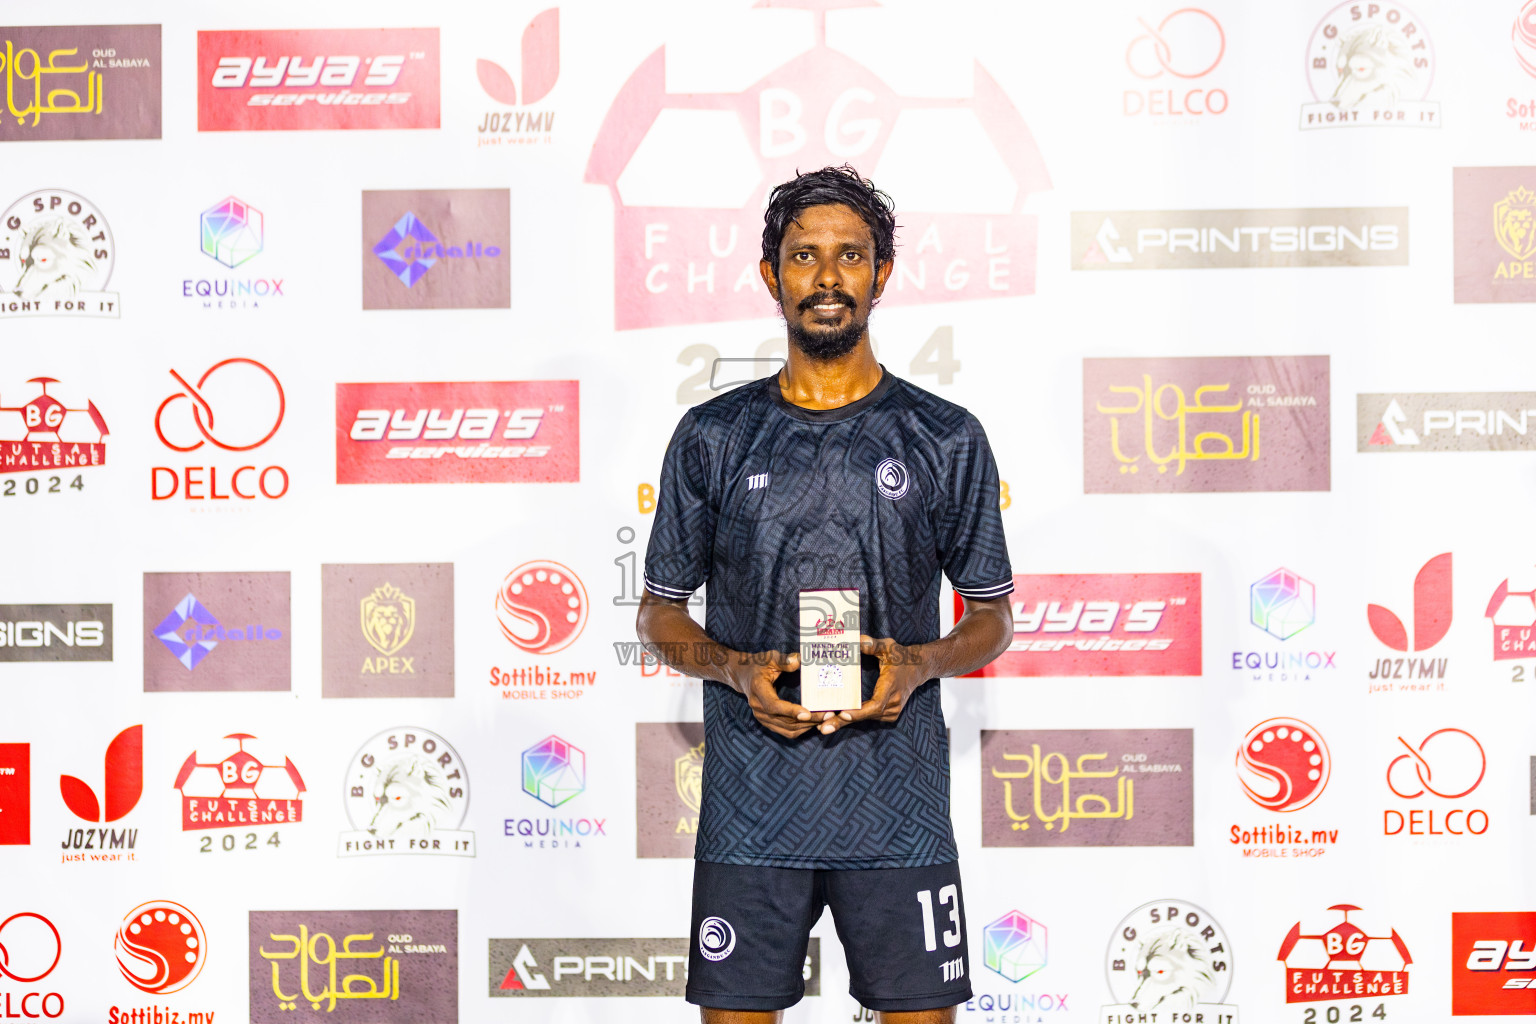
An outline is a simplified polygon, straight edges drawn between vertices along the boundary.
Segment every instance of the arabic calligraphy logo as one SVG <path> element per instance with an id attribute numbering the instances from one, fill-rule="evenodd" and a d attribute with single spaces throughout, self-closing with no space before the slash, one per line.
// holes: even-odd
<path id="1" fill-rule="evenodd" d="M 386 582 L 361 599 L 360 606 L 362 632 L 368 643 L 383 655 L 392 656 L 405 647 L 414 633 L 416 602 L 397 588 Z"/>
<path id="2" fill-rule="evenodd" d="M 282 424 L 286 407 L 285 393 L 279 380 L 268 367 L 252 358 L 234 357 L 213 364 L 193 386 L 173 368 L 169 372 L 184 389 L 167 397 L 157 409 L 154 422 L 156 434 L 165 446 L 179 452 L 191 452 L 203 446 L 205 440 L 226 451 L 241 452 L 260 447 L 273 437 Z M 168 438 L 163 428 L 163 418 L 169 408 L 182 399 L 189 399 L 193 422 L 202 439 L 193 439 L 183 420 L 181 434 L 192 444 L 178 444 Z M 217 421 L 218 437 L 213 433 Z"/>
<path id="3" fill-rule="evenodd" d="M 1399 755 L 1390 762 L 1387 773 L 1388 784 L 1393 793 L 1404 799 L 1416 799 L 1427 792 L 1445 799 L 1456 799 L 1466 796 L 1479 786 L 1486 772 L 1486 755 L 1480 743 L 1472 734 L 1458 728 L 1444 728 L 1431 733 L 1415 749 L 1399 735 L 1398 740 L 1409 752 Z M 1438 775 L 1431 764 L 1431 757 L 1439 768 Z"/>
<path id="4" fill-rule="evenodd" d="M 531 105 L 544 98 L 554 86 L 559 76 L 559 9 L 552 7 L 537 14 L 524 30 L 521 43 L 523 86 L 523 105 Z M 498 102 L 510 106 L 518 106 L 518 91 L 512 76 L 494 62 L 477 58 L 476 75 L 485 93 Z"/>
<path id="5" fill-rule="evenodd" d="M 674 760 L 674 782 L 679 799 L 694 813 L 698 813 L 701 800 L 703 763 L 706 744 L 702 742 Z"/>
<path id="6" fill-rule="evenodd" d="M 1123 1006 L 1142 1013 L 1162 1011 L 1172 1016 L 1224 1000 L 1231 985 L 1231 945 L 1219 923 L 1205 910 L 1182 900 L 1166 899 L 1142 905 L 1125 917 L 1113 932 L 1106 958 L 1109 987 L 1118 1011 Z"/>
<path id="7" fill-rule="evenodd" d="M 1414 620 L 1413 651 L 1432 649 L 1446 634 L 1452 622 L 1452 554 L 1448 552 L 1436 556 L 1427 561 L 1416 576 L 1413 593 L 1413 612 Z M 1409 652 L 1409 636 L 1402 622 L 1396 614 L 1381 605 L 1369 604 L 1367 609 L 1370 628 L 1379 641 L 1395 651 Z"/>
<path id="8" fill-rule="evenodd" d="M 583 792 L 585 788 L 586 764 L 584 751 L 559 737 L 552 735 L 522 752 L 522 788 L 525 793 L 552 807 L 557 807 Z"/>
<path id="9" fill-rule="evenodd" d="M 58 964 L 62 950 L 61 935 L 49 919 L 34 912 L 18 912 L 0 922 L 0 974 L 20 984 L 32 984 L 48 976 Z"/>
<path id="10" fill-rule="evenodd" d="M 1004 780 L 1004 807 L 1015 831 L 1026 831 L 1030 828 L 1029 813 L 1015 811 L 1012 799 L 1012 780 L 1033 779 L 1033 810 L 1048 832 L 1055 829 L 1057 819 L 1061 820 L 1061 833 L 1065 834 L 1074 819 L 1096 819 L 1109 818 L 1129 820 L 1134 817 L 1134 780 L 1122 774 L 1119 765 L 1105 771 L 1093 771 L 1084 765 L 1088 761 L 1107 761 L 1109 753 L 1087 753 L 1078 755 L 1075 767 L 1070 767 L 1067 756 L 1059 751 L 1042 756 L 1041 744 L 1034 743 L 1029 754 L 1002 753 L 1005 761 L 1021 761 L 1023 771 L 1002 773 L 995 767 L 991 769 L 993 777 Z M 1082 779 L 1104 779 L 1115 778 L 1117 801 L 1112 810 L 1108 796 L 1089 793 L 1078 795 L 1075 805 L 1071 804 L 1070 790 L 1073 782 Z M 1060 786 L 1060 804 L 1055 811 L 1047 812 L 1043 805 L 1044 788 L 1048 786 Z M 1050 770 L 1053 758 L 1059 769 L 1053 778 Z"/>
<path id="11" fill-rule="evenodd" d="M 1166 383 L 1154 389 L 1151 374 L 1142 374 L 1142 385 L 1108 385 L 1108 391 L 1134 396 L 1133 404 L 1125 407 L 1096 404 L 1097 412 L 1110 414 L 1110 446 L 1121 474 L 1139 472 L 1141 455 L 1125 455 L 1122 451 L 1119 415 L 1141 414 L 1145 449 L 1149 461 L 1155 463 L 1159 474 L 1166 473 L 1170 462 L 1178 461 L 1175 476 L 1182 476 L 1189 461 L 1220 460 L 1260 460 L 1259 415 L 1251 410 L 1244 410 L 1241 396 L 1231 405 L 1204 405 L 1207 393 L 1228 392 L 1232 384 L 1205 385 L 1195 388 L 1195 405 L 1188 404 L 1183 389 L 1176 384 Z M 1192 446 L 1186 444 L 1187 435 L 1191 432 L 1190 415 L 1241 413 L 1242 449 L 1238 450 L 1230 436 L 1214 431 L 1199 431 L 1194 434 Z M 1159 455 L 1154 446 L 1157 420 L 1177 424 L 1178 441 L 1174 450 L 1166 456 Z M 1172 393 L 1174 404 L 1170 411 L 1164 397 Z"/>
<path id="12" fill-rule="evenodd" d="M 1155 79 L 1166 73 L 1179 78 L 1190 79 L 1202 77 L 1215 69 L 1224 55 L 1225 39 L 1221 25 L 1213 15 L 1199 8 L 1187 7 L 1176 10 L 1165 17 L 1155 28 L 1142 18 L 1136 19 L 1145 32 L 1131 41 L 1126 52 L 1126 63 L 1132 73 L 1143 79 Z"/>
<path id="13" fill-rule="evenodd" d="M 706 918 L 701 922 L 698 937 L 700 954 L 710 961 L 718 961 L 726 959 L 734 950 L 736 943 L 736 934 L 731 924 L 721 917 L 711 916 Z"/>
<path id="14" fill-rule="evenodd" d="M 55 62 L 59 57 L 74 57 L 80 52 L 78 47 L 51 49 L 46 67 L 42 62 L 39 52 L 32 48 L 14 49 L 8 39 L 4 53 L 0 53 L 0 71 L 4 72 L 7 82 L 7 107 L 20 125 L 27 126 L 27 115 L 32 114 L 31 128 L 39 125 L 43 114 L 67 113 L 102 114 L 104 93 L 102 73 L 92 71 L 88 60 L 77 66 L 57 66 Z M 77 89 L 50 87 L 44 97 L 44 75 L 85 73 L 85 97 L 83 101 Z M 17 107 L 15 83 L 19 80 L 33 83 L 33 95 L 25 107 Z M 29 56 L 32 61 L 29 69 L 23 63 Z M 63 97 L 69 97 L 70 105 L 63 105 Z"/>
<path id="15" fill-rule="evenodd" d="M 1399 445 L 1419 445 L 1419 437 L 1415 431 L 1405 425 L 1408 418 L 1395 398 L 1390 401 L 1379 422 L 1369 439 L 1368 444 L 1382 446 L 1390 444 Z"/>
<path id="16" fill-rule="evenodd" d="M 196 979 L 206 961 L 207 949 L 205 932 L 200 922 L 187 908 L 177 903 L 160 900 L 141 904 L 126 915 L 117 934 L 115 945 L 118 964 L 125 979 L 143 991 L 156 994 L 170 994 L 184 989 Z"/>
<path id="17" fill-rule="evenodd" d="M 87 783 L 73 776 L 60 775 L 61 795 L 66 805 L 77 817 L 90 822 L 114 822 L 124 817 L 134 809 L 142 793 L 143 785 L 142 724 L 123 729 L 109 744 L 106 750 L 104 768 L 103 802 L 99 802 L 94 791 Z"/>
<path id="18" fill-rule="evenodd" d="M 1016 910 L 1012 910 L 986 926 L 983 931 L 985 966 L 1014 983 L 1024 980 L 1047 965 L 1048 932 L 1045 925 Z"/>
<path id="19" fill-rule="evenodd" d="M 263 252 L 264 220 L 262 212 L 231 195 L 200 215 L 201 250 L 206 255 L 232 269 Z"/>
<path id="20" fill-rule="evenodd" d="M 1493 208 L 1495 237 L 1501 247 L 1515 260 L 1525 261 L 1536 255 L 1536 192 L 1521 186 L 1511 191 L 1502 199 L 1496 201 Z"/>
<path id="21" fill-rule="evenodd" d="M 501 631 L 507 640 L 523 650 L 539 654 L 551 654 L 569 647 L 582 632 L 586 622 L 589 604 L 586 590 L 578 577 L 567 567 L 557 562 L 541 560 L 524 563 L 507 574 L 497 595 L 496 608 Z"/>
<path id="22" fill-rule="evenodd" d="M 1526 0 L 1516 18 L 1512 28 L 1512 40 L 1516 56 L 1522 68 L 1529 74 L 1536 78 L 1536 0 Z"/>
<path id="23" fill-rule="evenodd" d="M 316 1010 L 334 1011 L 339 999 L 379 999 L 398 1000 L 400 996 L 400 959 L 385 955 L 390 948 L 381 942 L 378 949 L 355 949 L 353 943 L 374 941 L 375 932 L 346 934 L 339 946 L 329 932 L 318 930 L 311 934 L 307 924 L 300 924 L 297 935 L 268 932 L 268 938 L 274 941 L 288 941 L 294 944 L 292 951 L 267 951 L 263 945 L 258 947 L 259 955 L 272 962 L 272 993 L 277 996 L 279 1012 L 297 1009 L 300 994 Z M 349 973 L 338 979 L 338 961 L 359 959 L 370 960 L 383 958 L 382 989 L 376 980 L 363 974 Z M 280 960 L 300 959 L 298 992 L 286 995 L 280 988 Z M 326 987 L 315 993 L 310 986 L 311 975 L 325 975 Z M 435 950 L 432 946 L 412 944 L 411 952 Z M 354 983 L 366 982 L 369 987 L 365 992 Z"/>
<path id="24" fill-rule="evenodd" d="M 0 236 L 0 259 L 10 259 L 12 275 L 8 283 L 0 276 L 0 292 L 14 294 L 24 300 L 69 300 L 91 296 L 115 301 L 116 296 L 102 292 L 110 278 L 115 248 L 107 221 L 92 203 L 79 195 L 61 190 L 46 190 L 25 195 L 10 206 L 3 215 L 4 234 Z M 53 308 L 54 312 L 83 311 L 82 302 Z M 103 307 L 105 315 L 116 316 L 115 307 Z"/>
<path id="25" fill-rule="evenodd" d="M 1331 759 L 1327 746 L 1314 728 L 1296 719 L 1281 717 L 1261 722 L 1249 731 L 1237 753 L 1237 770 L 1243 790 L 1259 806 L 1278 812 L 1292 812 L 1308 806 L 1320 796 L 1328 781 L 1331 770 Z"/>
<path id="26" fill-rule="evenodd" d="M 1315 588 L 1312 583 L 1291 570 L 1278 568 L 1250 587 L 1251 617 L 1252 624 L 1280 640 L 1286 640 L 1313 624 L 1316 616 Z"/>

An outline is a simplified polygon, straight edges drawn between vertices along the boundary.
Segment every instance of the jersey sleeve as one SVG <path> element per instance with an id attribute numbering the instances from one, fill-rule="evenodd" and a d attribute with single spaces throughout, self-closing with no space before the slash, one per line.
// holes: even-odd
<path id="1" fill-rule="evenodd" d="M 709 577 L 718 508 L 710 495 L 707 449 L 691 409 L 680 421 L 665 453 L 658 489 L 655 517 L 647 548 L 644 566 L 644 584 L 654 595 L 670 600 L 683 600 L 691 596 Z"/>
<path id="2" fill-rule="evenodd" d="M 938 533 L 941 562 L 955 592 L 966 598 L 989 600 L 1013 592 L 1013 578 L 999 507 L 999 475 L 993 454 L 980 422 L 968 413 L 964 429 L 956 444 L 949 469 L 945 509 Z"/>

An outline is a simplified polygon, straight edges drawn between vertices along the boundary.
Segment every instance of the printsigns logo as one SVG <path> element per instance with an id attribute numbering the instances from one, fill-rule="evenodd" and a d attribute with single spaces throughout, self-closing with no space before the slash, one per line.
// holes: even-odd
<path id="1" fill-rule="evenodd" d="M 50 189 L 23 195 L 0 215 L 0 316 L 11 315 L 120 317 L 119 294 L 105 290 L 112 271 L 116 250 L 106 219 L 90 201 L 69 191 Z"/>
<path id="2" fill-rule="evenodd" d="M 0 743 L 0 845 L 29 845 L 31 840 L 31 772 L 29 743 Z"/>
<path id="3" fill-rule="evenodd" d="M 1031 976 L 1048 964 L 1048 932 L 1046 926 L 1017 910 L 1012 910 L 983 929 L 985 966 L 1011 982 L 1017 983 Z"/>
<path id="4" fill-rule="evenodd" d="M 1292 812 L 1309 806 L 1322 794 L 1331 773 L 1331 757 L 1326 743 L 1311 725 L 1294 718 L 1272 718 L 1260 723 L 1249 730 L 1237 752 L 1237 771 L 1242 788 L 1252 801 L 1269 811 Z"/>
<path id="5" fill-rule="evenodd" d="M 510 308 L 510 194 L 508 189 L 365 191 L 362 198 L 364 251 L 363 272 L 363 309 L 458 308 Z"/>
<path id="6" fill-rule="evenodd" d="M 112 605 L 0 605 L 0 662 L 62 662 L 111 661 L 113 657 Z"/>
<path id="7" fill-rule="evenodd" d="M 1443 639 L 1452 624 L 1452 553 L 1447 552 L 1433 557 L 1422 566 L 1415 578 L 1412 605 L 1414 627 L 1411 641 L 1414 652 L 1431 649 Z M 1410 649 L 1410 637 L 1401 619 L 1392 611 L 1381 605 L 1369 604 L 1367 610 L 1369 624 L 1376 638 L 1392 650 L 1407 653 Z"/>
<path id="8" fill-rule="evenodd" d="M 1307 78 L 1315 102 L 1302 105 L 1300 123 L 1301 130 L 1349 126 L 1439 127 L 1439 103 L 1428 99 L 1436 68 L 1435 52 L 1425 26 L 1407 8 L 1395 3 L 1362 4 L 1347 0 L 1330 10 L 1315 28 L 1307 44 Z"/>
<path id="9" fill-rule="evenodd" d="M 207 960 L 207 940 L 202 924 L 192 912 L 180 904 L 162 899 L 138 905 L 125 916 L 117 934 L 115 946 L 119 968 L 124 978 L 140 990 L 159 996 L 181 991 L 194 982 Z"/>
<path id="10" fill-rule="evenodd" d="M 586 787 L 586 754 L 581 749 L 557 736 L 552 735 L 522 752 L 522 790 L 528 795 L 551 807 L 558 807 L 583 792 Z"/>
<path id="11" fill-rule="evenodd" d="M 489 940 L 489 996 L 506 998 L 543 997 L 683 996 L 685 988 L 687 966 L 692 939 L 683 938 L 493 938 Z M 820 938 L 810 937 L 801 973 L 806 996 L 820 996 Z M 711 952 L 734 946 L 735 932 L 711 931 L 708 948 Z"/>
<path id="12" fill-rule="evenodd" d="M 667 51 L 660 47 L 639 66 L 617 95 L 592 148 L 584 180 L 608 187 L 614 205 L 615 319 L 618 330 L 760 318 L 774 311 L 758 276 L 762 183 L 788 180 L 800 169 L 853 162 L 861 167 L 920 166 L 934 139 L 944 138 L 947 158 L 972 169 L 971 185 L 963 194 L 883 177 L 886 187 L 910 197 L 902 218 L 903 247 L 882 303 L 894 305 L 1015 297 L 1035 292 L 1037 219 L 1021 212 L 1030 195 L 1050 188 L 1050 180 L 1028 127 L 1004 91 L 978 63 L 969 98 L 901 97 L 873 72 L 827 44 L 827 11 L 847 6 L 847 0 L 809 0 L 797 4 L 814 23 L 814 45 L 737 93 L 667 92 Z M 684 157 L 702 143 L 713 153 L 708 165 Z M 765 16 L 742 14 L 744 25 Z"/>
<path id="13" fill-rule="evenodd" d="M 206 131 L 338 129 L 435 129 L 440 127 L 439 29 L 272 30 L 198 31 L 198 130 Z"/>
<path id="14" fill-rule="evenodd" d="M 431 731 L 409 726 L 386 730 L 369 739 L 352 758 L 346 781 L 345 804 L 352 831 L 341 833 L 338 856 L 424 853 L 474 857 L 474 833 L 462 829 L 469 801 L 469 780 L 461 758 L 446 740 Z"/>
<path id="15" fill-rule="evenodd" d="M 693 857 L 702 790 L 705 746 L 702 722 L 636 723 L 636 775 L 637 857 Z"/>
<path id="16" fill-rule="evenodd" d="M 1201 576 L 1194 573 L 1015 575 L 1010 602 L 1014 623 L 1014 639 L 1002 656 L 972 675 L 989 676 L 1197 676 L 1201 674 Z M 955 599 L 956 617 L 964 610 L 958 594 Z"/>
<path id="17" fill-rule="evenodd" d="M 1381 266 L 1399 266 L 1408 264 L 1408 211 L 1406 207 L 1360 208 L 1133 211 L 1074 211 L 1071 215 L 1071 257 L 1073 270 L 1099 270 Z"/>
<path id="18" fill-rule="evenodd" d="M 296 1020 L 351 1022 L 355 1024 L 408 1024 L 458 1020 L 458 919 L 456 910 L 375 910 L 371 911 L 250 911 L 249 916 L 249 992 L 252 1024 L 284 1024 Z"/>
<path id="19" fill-rule="evenodd" d="M 337 483 L 465 483 L 574 482 L 580 480 L 579 381 L 550 381 L 515 382 L 341 383 L 336 386 Z"/>
<path id="20" fill-rule="evenodd" d="M 132 811 L 138 803 L 143 787 L 143 725 L 135 725 L 122 730 L 109 744 L 106 750 L 104 768 L 103 799 L 99 801 L 93 786 L 71 775 L 60 775 L 60 791 L 66 806 L 81 820 L 96 823 L 108 823 L 120 820 Z"/>
<path id="21" fill-rule="evenodd" d="M 1184 1013 L 1199 1015 L 1207 1024 L 1236 1024 L 1238 1007 L 1223 1003 L 1231 986 L 1233 961 L 1232 947 L 1219 923 L 1206 911 L 1183 900 L 1167 899 L 1146 904 L 1129 913 L 1114 930 L 1106 956 L 1107 977 L 1113 1004 L 1102 1008 L 1105 1020 L 1118 1013 L 1128 1020 L 1173 1019 Z"/>
<path id="22" fill-rule="evenodd" d="M 512 644 L 524 651 L 544 655 L 555 653 L 568 647 L 579 637 L 586 623 L 589 605 L 586 589 L 579 578 L 566 566 L 552 561 L 532 561 L 520 565 L 507 574 L 497 595 L 496 610 L 502 634 Z"/>
<path id="23" fill-rule="evenodd" d="M 233 733 L 223 739 L 235 741 L 236 749 L 225 753 L 214 761 L 198 761 L 199 752 L 210 758 L 216 754 L 195 751 L 188 755 L 178 773 L 174 786 L 182 795 L 182 831 L 265 826 L 298 822 L 302 820 L 302 795 L 307 789 L 297 768 L 287 756 L 279 763 L 265 764 L 245 748 L 245 743 L 257 738 L 247 733 Z"/>
<path id="24" fill-rule="evenodd" d="M 17 407 L 0 406 L 0 413 L 18 413 L 21 423 L 5 416 L 0 427 L 0 473 L 59 470 L 104 465 L 106 453 L 105 439 L 109 432 L 104 418 L 92 401 L 87 400 L 84 408 L 69 408 L 59 399 L 47 393 L 48 385 L 59 383 L 55 378 L 35 377 L 27 382 L 38 385 L 42 394 Z M 83 490 L 82 478 L 77 475 L 70 487 Z"/>
<path id="25" fill-rule="evenodd" d="M 1280 491 L 1325 491 L 1330 489 L 1329 357 L 1266 357 L 1117 358 L 1084 360 L 1084 493 Z"/>
<path id="26" fill-rule="evenodd" d="M 1536 302 L 1536 167 L 1453 167 L 1454 221 L 1454 297 L 1456 302 Z"/>
<path id="27" fill-rule="evenodd" d="M 0 68 L 7 96 L 6 110 L 0 113 L 0 142 L 47 140 L 161 138 L 161 25 L 73 25 L 11 27 L 4 29 Z"/>
<path id="28" fill-rule="evenodd" d="M 530 107 L 544 99 L 554 87 L 559 77 L 559 8 L 553 7 L 540 12 L 529 22 L 521 37 L 522 92 L 520 96 L 514 77 L 495 62 L 483 58 L 476 60 L 476 74 L 482 89 L 489 98 L 505 107 Z M 478 128 L 480 146 L 525 145 L 551 141 L 555 112 L 550 110 L 536 111 L 523 109 L 486 111 Z"/>
<path id="29" fill-rule="evenodd" d="M 1536 657 L 1536 579 L 1526 578 L 1519 585 L 1532 587 L 1525 590 L 1512 590 L 1510 578 L 1501 582 L 1489 601 L 1485 614 L 1493 623 L 1493 657 L 1495 661 Z"/>
<path id="30" fill-rule="evenodd" d="M 289 572 L 262 572 L 258 573 L 144 573 L 144 603 L 146 622 L 157 623 L 144 632 L 144 691 L 239 690 L 287 690 L 291 688 Z"/>
<path id="31" fill-rule="evenodd" d="M 1193 730 L 982 730 L 981 734 L 983 846 L 1188 846 L 1193 844 Z"/>
<path id="32" fill-rule="evenodd" d="M 452 563 L 322 565 L 322 697 L 452 697 L 454 693 L 453 570 Z"/>
<path id="33" fill-rule="evenodd" d="M 1295 923 L 1283 941 L 1277 957 L 1286 967 L 1285 997 L 1287 1003 L 1341 1000 L 1408 994 L 1409 968 L 1413 961 L 1405 942 L 1393 928 L 1388 935 L 1372 935 L 1348 919 L 1350 913 L 1362 911 L 1360 907 L 1341 903 L 1327 908 L 1342 915 L 1343 920 L 1318 934 L 1302 934 L 1302 922 Z"/>
<path id="34" fill-rule="evenodd" d="M 1357 399 L 1357 450 L 1363 452 L 1536 451 L 1536 393 L 1510 393 L 1468 393 L 1358 394 Z"/>
<path id="35" fill-rule="evenodd" d="M 1452 913 L 1451 962 L 1452 1016 L 1491 1015 L 1536 1015 L 1536 912 L 1498 912 Z"/>
<path id="36" fill-rule="evenodd" d="M 1136 19 L 1143 31 L 1132 39 L 1126 50 L 1125 59 L 1129 73 L 1149 84 L 1123 90 L 1123 113 L 1127 116 L 1147 115 L 1157 119 L 1224 114 L 1230 105 L 1225 89 L 1195 87 L 1192 80 L 1204 78 L 1217 68 L 1225 54 L 1226 37 L 1219 20 L 1209 12 L 1196 7 L 1183 7 L 1171 12 L 1155 25 L 1145 17 Z"/>

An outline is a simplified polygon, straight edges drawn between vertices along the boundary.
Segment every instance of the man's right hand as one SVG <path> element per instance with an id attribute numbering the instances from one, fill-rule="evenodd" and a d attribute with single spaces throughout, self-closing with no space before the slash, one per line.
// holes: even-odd
<path id="1" fill-rule="evenodd" d="M 777 651 L 768 651 L 754 654 L 733 654 L 727 675 L 729 684 L 746 696 L 754 716 L 762 726 L 779 735 L 793 739 L 818 726 L 827 716 L 810 712 L 802 706 L 779 698 L 775 683 L 780 674 L 797 670 L 801 666 L 798 651 L 787 654 Z"/>

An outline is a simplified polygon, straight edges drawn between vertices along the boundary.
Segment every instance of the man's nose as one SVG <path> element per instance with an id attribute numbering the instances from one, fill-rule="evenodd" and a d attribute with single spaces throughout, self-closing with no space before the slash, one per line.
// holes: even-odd
<path id="1" fill-rule="evenodd" d="M 842 291 L 841 284 L 843 280 L 840 263 L 835 259 L 821 261 L 817 269 L 816 283 L 819 290 L 833 290 Z"/>

